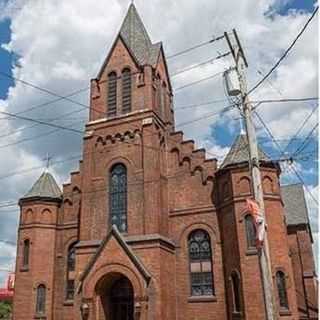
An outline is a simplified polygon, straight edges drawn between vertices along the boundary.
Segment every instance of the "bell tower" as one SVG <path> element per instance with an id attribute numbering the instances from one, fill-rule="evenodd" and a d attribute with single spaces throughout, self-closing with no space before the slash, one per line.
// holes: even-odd
<path id="1" fill-rule="evenodd" d="M 173 126 L 172 94 L 172 90 L 162 43 L 160 42 L 153 44 L 134 5 L 131 4 L 117 36 L 102 66 L 96 79 L 91 80 L 91 104 L 90 121 L 106 118 L 109 119 L 118 117 L 122 115 L 129 115 L 138 111 L 152 110 L 163 124 Z"/>
<path id="2" fill-rule="evenodd" d="M 125 17 L 119 32 L 106 58 L 96 79 L 91 80 L 90 116 L 86 128 L 86 133 L 84 138 L 83 169 L 84 176 L 82 190 L 83 194 L 89 194 L 83 200 L 82 204 L 81 225 L 89 227 L 80 229 L 80 239 L 101 239 L 112 224 L 111 220 L 118 221 L 126 221 L 127 225 L 118 226 L 119 230 L 123 229 L 130 235 L 152 233 L 167 233 L 167 218 L 161 214 L 161 208 L 166 207 L 166 199 L 161 192 L 161 176 L 165 176 L 165 140 L 174 129 L 172 102 L 172 90 L 165 57 L 161 42 L 153 44 L 134 5 L 131 4 Z M 112 191 L 110 178 L 111 172 L 117 165 L 123 166 L 123 178 L 128 177 L 126 181 L 127 188 L 122 191 L 126 193 L 127 202 L 123 203 L 122 214 L 126 211 L 127 217 L 117 218 L 111 217 L 112 205 L 111 195 Z M 94 197 L 105 197 L 105 201 L 95 201 Z M 114 179 L 118 178 L 113 174 Z"/>

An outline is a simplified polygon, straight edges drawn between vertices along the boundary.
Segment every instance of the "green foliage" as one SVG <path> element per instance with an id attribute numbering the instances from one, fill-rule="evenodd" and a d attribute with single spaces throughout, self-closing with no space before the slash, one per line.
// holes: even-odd
<path id="1" fill-rule="evenodd" d="M 4 301 L 0 301 L 0 319 L 3 320 L 9 320 L 11 318 L 11 314 L 12 306 L 11 302 Z"/>

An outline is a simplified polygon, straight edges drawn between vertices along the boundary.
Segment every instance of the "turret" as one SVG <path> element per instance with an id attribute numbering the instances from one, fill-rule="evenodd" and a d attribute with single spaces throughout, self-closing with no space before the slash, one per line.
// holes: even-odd
<path id="1" fill-rule="evenodd" d="M 16 269 L 16 285 L 14 297 L 14 319 L 32 319 L 36 317 L 43 319 L 45 317 L 51 319 L 53 304 L 54 271 L 55 259 L 56 229 L 59 210 L 62 198 L 60 189 L 52 175 L 48 172 L 44 172 L 27 193 L 20 199 L 19 204 L 21 209 L 18 236 L 17 258 Z M 29 304 L 24 303 L 27 296 Z"/>
<path id="2" fill-rule="evenodd" d="M 247 138 L 245 134 L 240 134 L 233 143 L 230 150 L 216 174 L 218 188 L 216 195 L 219 225 L 222 236 L 225 271 L 225 282 L 228 305 L 228 310 L 230 319 L 236 316 L 241 318 L 248 317 L 256 319 L 265 319 L 264 298 L 258 251 L 255 245 L 255 229 L 252 217 L 244 210 L 246 198 L 253 198 L 251 177 L 249 169 L 249 151 Z M 268 228 L 268 241 L 271 254 L 270 260 L 272 276 L 274 280 L 273 289 L 278 315 L 284 315 L 297 316 L 297 308 L 292 267 L 287 240 L 287 233 L 283 205 L 281 197 L 279 180 L 280 170 L 278 163 L 272 161 L 259 146 L 258 149 L 265 208 L 266 221 Z M 275 278 L 279 275 L 279 270 L 283 276 L 280 280 Z M 279 281 L 282 281 L 282 289 L 279 288 Z"/>

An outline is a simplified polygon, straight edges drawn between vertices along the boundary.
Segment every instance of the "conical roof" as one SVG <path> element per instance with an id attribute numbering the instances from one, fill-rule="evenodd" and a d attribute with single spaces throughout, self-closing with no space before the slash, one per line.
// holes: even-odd
<path id="1" fill-rule="evenodd" d="M 250 161 L 249 160 L 249 149 L 247 137 L 246 135 L 241 133 L 235 140 L 231 147 L 222 164 L 219 168 L 224 168 L 229 165 L 241 163 Z M 269 157 L 264 153 L 262 149 L 258 146 L 259 161 L 270 161 Z"/>
<path id="2" fill-rule="evenodd" d="M 30 190 L 23 196 L 21 200 L 31 199 L 35 198 L 54 199 L 54 200 L 61 199 L 62 194 L 60 189 L 57 183 L 52 175 L 48 172 L 44 172 L 34 184 Z"/>
<path id="3" fill-rule="evenodd" d="M 149 63 L 153 66 L 159 54 L 161 43 L 152 44 L 150 38 L 138 13 L 134 4 L 131 4 L 129 8 L 126 16 L 124 20 L 119 33 L 124 42 L 136 59 L 139 64 L 143 65 Z"/>

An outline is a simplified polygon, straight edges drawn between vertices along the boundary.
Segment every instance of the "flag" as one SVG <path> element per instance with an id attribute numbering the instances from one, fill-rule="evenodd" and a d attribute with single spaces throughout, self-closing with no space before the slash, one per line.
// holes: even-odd
<path id="1" fill-rule="evenodd" d="M 257 249 L 260 249 L 263 245 L 264 238 L 265 234 L 265 228 L 266 228 L 265 224 L 265 220 L 258 203 L 255 201 L 250 199 L 246 199 L 246 211 L 250 214 L 252 215 L 256 232 L 256 245 Z"/>

